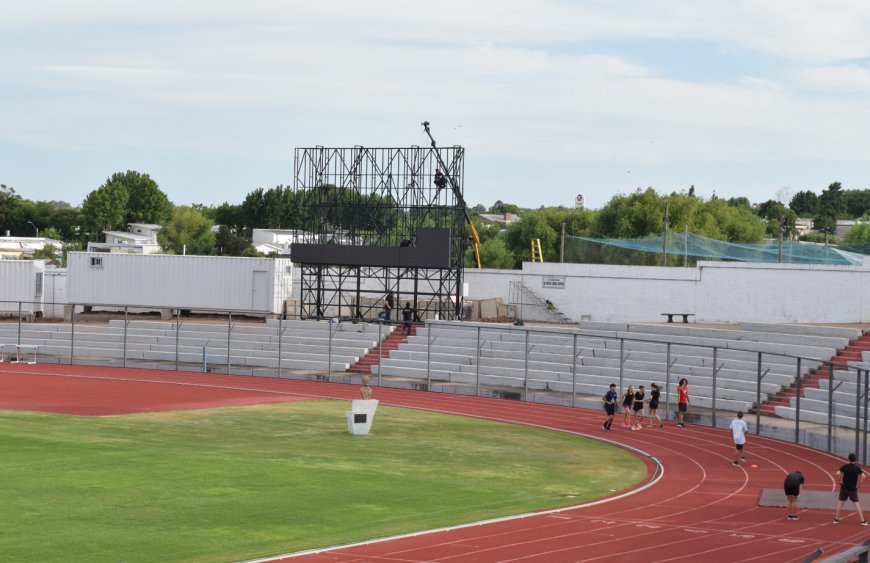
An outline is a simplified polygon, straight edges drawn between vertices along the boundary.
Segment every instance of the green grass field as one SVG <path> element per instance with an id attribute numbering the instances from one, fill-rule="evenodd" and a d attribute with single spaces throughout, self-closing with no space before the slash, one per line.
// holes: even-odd
<path id="1" fill-rule="evenodd" d="M 344 416 L 348 401 L 305 401 L 276 405 L 93 418 L 0 410 L 0 503 L 0 550 L 3 560 L 52 561 L 229 561 L 356 541 L 581 502 L 628 487 L 645 477 L 645 465 L 625 451 L 568 434 L 479 420 L 380 406 L 370 436 L 348 435 Z"/>

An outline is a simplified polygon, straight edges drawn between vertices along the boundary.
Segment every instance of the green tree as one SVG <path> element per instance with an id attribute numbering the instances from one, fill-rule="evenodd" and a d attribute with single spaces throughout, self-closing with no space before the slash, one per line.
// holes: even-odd
<path id="1" fill-rule="evenodd" d="M 188 206 L 180 206 L 175 208 L 172 218 L 158 233 L 158 242 L 164 250 L 177 254 L 208 255 L 214 251 L 216 237 L 211 228 L 213 224 L 201 213 Z"/>
<path id="2" fill-rule="evenodd" d="M 127 206 L 125 218 L 125 223 L 138 223 L 163 224 L 167 222 L 172 215 L 172 205 L 165 193 L 160 190 L 157 183 L 147 174 L 141 174 L 135 171 L 128 171 L 123 174 L 119 173 L 113 174 L 108 182 L 123 185 L 128 194 Z"/>
<path id="3" fill-rule="evenodd" d="M 845 235 L 844 238 L 844 242 L 850 245 L 865 245 L 870 243 L 870 223 L 862 223 L 855 224 Z"/>
<path id="4" fill-rule="evenodd" d="M 827 229 L 830 230 L 835 229 L 837 219 L 845 215 L 846 211 L 846 207 L 840 182 L 834 182 L 827 187 L 823 192 L 819 198 L 819 205 L 817 213 L 814 219 L 814 229 L 819 230 Z"/>
<path id="5" fill-rule="evenodd" d="M 531 260 L 531 240 L 540 239 L 544 260 L 552 262 L 558 261 L 558 255 L 555 251 L 555 242 L 558 238 L 557 232 L 547 223 L 545 214 L 537 210 L 524 213 L 522 220 L 509 226 L 505 233 L 505 242 L 507 247 L 514 256 L 522 257 L 520 261 Z"/>
<path id="6" fill-rule="evenodd" d="M 248 256 L 251 250 L 254 250 L 249 240 L 235 234 L 225 225 L 221 225 L 216 236 L 216 246 L 217 254 L 228 256 Z"/>
<path id="7" fill-rule="evenodd" d="M 870 190 L 848 190 L 844 192 L 843 197 L 848 217 L 856 219 L 866 216 L 870 210 Z"/>
<path id="8" fill-rule="evenodd" d="M 121 183 L 109 181 L 88 194 L 81 207 L 87 229 L 92 240 L 96 238 L 100 231 L 117 230 L 124 226 L 129 195 L 125 186 Z"/>
<path id="9" fill-rule="evenodd" d="M 13 231 L 13 227 L 12 222 L 15 211 L 21 200 L 20 196 L 16 193 L 15 189 L 4 184 L 0 184 L 0 234 L 5 234 L 5 230 Z"/>
<path id="10" fill-rule="evenodd" d="M 799 217 L 812 217 L 817 214 L 819 206 L 819 198 L 813 191 L 802 191 L 795 194 L 790 201 L 789 206 Z"/>
<path id="11" fill-rule="evenodd" d="M 481 243 L 479 250 L 482 264 L 484 268 L 501 269 L 514 269 L 517 265 L 517 261 L 515 256 L 508 248 L 503 238 L 495 237 Z M 466 266 L 470 267 L 474 266 L 473 262 L 469 265 L 469 261 L 474 259 L 468 255 L 466 258 Z"/>

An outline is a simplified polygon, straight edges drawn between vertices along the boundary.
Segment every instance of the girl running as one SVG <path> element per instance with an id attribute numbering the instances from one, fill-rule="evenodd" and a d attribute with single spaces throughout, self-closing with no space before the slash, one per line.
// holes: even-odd
<path id="1" fill-rule="evenodd" d="M 628 429 L 630 420 L 634 398 L 634 391 L 633 386 L 629 385 L 622 397 L 622 405 L 624 412 L 624 418 L 622 426 Z"/>

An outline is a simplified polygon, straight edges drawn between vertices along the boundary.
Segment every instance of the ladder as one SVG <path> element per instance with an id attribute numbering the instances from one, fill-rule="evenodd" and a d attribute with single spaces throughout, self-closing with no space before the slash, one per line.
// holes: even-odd
<path id="1" fill-rule="evenodd" d="M 531 262 L 543 262 L 543 257 L 541 247 L 540 239 L 536 238 L 531 240 Z"/>

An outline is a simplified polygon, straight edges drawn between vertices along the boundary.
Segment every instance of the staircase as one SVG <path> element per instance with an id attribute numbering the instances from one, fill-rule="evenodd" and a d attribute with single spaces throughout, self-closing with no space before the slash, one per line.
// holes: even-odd
<path id="1" fill-rule="evenodd" d="M 870 351 L 870 334 L 866 334 L 848 343 L 847 347 L 837 353 L 830 361 L 836 363 L 845 364 L 851 361 L 862 361 L 862 352 Z M 797 384 L 793 383 L 789 387 L 779 392 L 761 405 L 761 415 L 775 416 L 775 406 L 790 406 L 790 399 L 796 397 Z M 818 388 L 820 379 L 827 379 L 829 375 L 827 366 L 820 366 L 809 373 L 802 383 L 802 387 Z"/>
<path id="2" fill-rule="evenodd" d="M 565 314 L 558 310 L 552 302 L 539 296 L 521 281 L 510 281 L 510 289 L 512 297 L 511 302 L 516 304 L 520 300 L 512 296 L 516 295 L 520 295 L 524 296 L 522 303 L 528 305 L 539 306 L 559 323 L 570 324 L 573 322 Z"/>
<path id="3" fill-rule="evenodd" d="M 371 349 L 366 355 L 361 358 L 346 371 L 350 372 L 371 375 L 371 366 L 379 363 L 379 353 L 384 357 L 389 357 L 390 351 L 397 349 L 400 344 L 407 341 L 407 335 L 403 335 L 401 325 L 398 325 L 387 337 L 382 340 L 380 344 Z M 411 329 L 410 336 L 416 335 L 417 325 L 412 324 Z"/>

